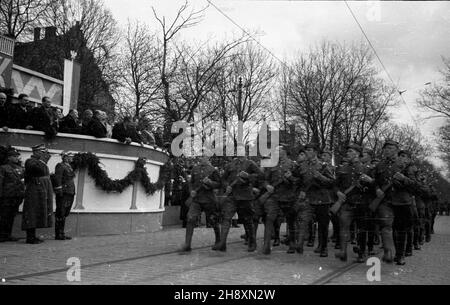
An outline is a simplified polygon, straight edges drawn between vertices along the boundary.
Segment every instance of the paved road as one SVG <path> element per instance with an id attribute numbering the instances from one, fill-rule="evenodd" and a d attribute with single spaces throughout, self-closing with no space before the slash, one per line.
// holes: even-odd
<path id="1" fill-rule="evenodd" d="M 211 251 L 209 246 L 213 238 L 212 230 L 204 228 L 196 229 L 193 246 L 198 248 L 183 256 L 174 252 L 183 241 L 184 229 L 170 229 L 155 233 L 115 236 L 78 238 L 72 241 L 57 242 L 51 239 L 40 245 L 27 245 L 23 243 L 0 243 L 0 278 L 6 278 L 5 284 L 157 284 L 196 284 L 200 285 L 221 284 L 259 284 L 263 285 L 278 284 L 406 284 L 450 284 L 450 216 L 439 216 L 436 223 L 436 232 L 431 243 L 426 244 L 421 251 L 415 251 L 413 257 L 407 259 L 407 266 L 381 264 L 381 282 L 367 282 L 366 274 L 369 267 L 364 264 L 343 263 L 335 259 L 333 250 L 328 258 L 320 258 L 312 252 L 312 248 L 307 248 L 303 257 L 296 254 L 286 255 L 286 246 L 274 247 L 272 255 L 267 256 L 260 254 L 262 226 L 259 231 L 259 251 L 249 254 L 238 237 L 244 229 L 233 229 L 230 238 L 231 243 L 226 253 Z M 82 265 L 80 282 L 68 282 L 67 277 L 66 262 L 69 257 L 78 257 Z"/>

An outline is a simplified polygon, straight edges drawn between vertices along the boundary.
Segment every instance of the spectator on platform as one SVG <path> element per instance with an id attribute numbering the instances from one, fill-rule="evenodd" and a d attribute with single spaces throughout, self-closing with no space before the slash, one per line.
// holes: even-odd
<path id="1" fill-rule="evenodd" d="M 29 103 L 28 95 L 24 94 L 20 94 L 17 101 L 7 106 L 7 114 L 8 112 L 7 121 L 7 127 L 17 129 L 25 129 L 30 130 L 34 128 L 30 122 L 30 116 L 31 114 L 27 107 Z"/>
<path id="2" fill-rule="evenodd" d="M 154 134 L 155 140 L 155 142 L 158 147 L 162 147 L 164 146 L 164 142 L 163 131 L 162 127 L 158 127 L 155 132 Z"/>
<path id="3" fill-rule="evenodd" d="M 57 121 L 57 117 L 54 111 L 51 107 L 51 102 L 49 97 L 43 97 L 41 106 L 36 108 L 31 112 L 30 119 L 30 123 L 33 127 L 33 129 L 45 132 L 47 138 L 53 138 L 57 133 L 57 129 L 58 125 Z"/>
<path id="4" fill-rule="evenodd" d="M 82 116 L 81 121 L 81 134 L 88 135 L 89 135 L 89 127 L 88 129 L 89 124 L 93 117 L 93 113 L 92 110 L 88 109 L 87 109 L 83 112 Z"/>
<path id="5" fill-rule="evenodd" d="M 5 131 L 7 131 L 8 130 L 7 125 L 7 106 L 6 102 L 7 100 L 7 96 L 5 93 L 1 92 L 0 93 L 0 128 L 1 128 Z"/>
<path id="6" fill-rule="evenodd" d="M 137 123 L 137 122 L 136 118 L 132 118 L 128 116 L 124 117 L 123 121 L 118 123 L 114 125 L 113 131 L 112 138 L 117 139 L 117 140 L 126 144 L 130 144 L 131 142 L 142 143 L 142 140 L 136 129 Z"/>
<path id="7" fill-rule="evenodd" d="M 113 129 L 111 124 L 109 124 L 108 117 L 106 113 L 107 112 L 101 111 L 100 120 L 103 123 L 107 130 L 107 134 L 106 137 L 108 138 L 112 138 L 112 131 Z"/>
<path id="8" fill-rule="evenodd" d="M 71 109 L 68 114 L 68 115 L 63 118 L 60 123 L 60 132 L 77 134 L 81 132 L 81 128 L 80 123 L 78 119 L 78 111 L 75 109 Z"/>
<path id="9" fill-rule="evenodd" d="M 102 111 L 98 110 L 96 110 L 93 117 L 90 121 L 87 128 L 88 130 L 88 135 L 90 135 L 99 138 L 106 138 L 107 136 L 107 129 L 106 125 L 103 124 L 101 120 L 105 120 L 102 117 Z"/>

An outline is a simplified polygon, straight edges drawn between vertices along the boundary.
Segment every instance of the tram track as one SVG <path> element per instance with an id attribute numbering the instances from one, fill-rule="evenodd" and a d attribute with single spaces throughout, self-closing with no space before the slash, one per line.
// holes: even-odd
<path id="1" fill-rule="evenodd" d="M 178 250 L 174 250 L 161 252 L 142 255 L 116 259 L 82 265 L 81 270 L 90 269 L 101 266 L 108 266 L 122 264 L 149 258 L 175 254 L 190 255 L 181 253 Z M 325 285 L 356 267 L 361 265 L 361 263 L 352 262 L 333 270 L 308 285 Z M 59 268 L 37 272 L 11 276 L 4 278 L 5 282 L 18 281 L 25 280 L 31 278 L 37 278 L 64 272 L 66 272 L 71 268 L 70 267 Z M 180 272 L 189 272 L 198 270 L 239 260 L 248 258 L 254 256 L 254 253 L 250 253 L 234 257 L 226 258 L 222 260 L 194 267 L 183 268 Z M 208 245 L 208 246 L 193 247 L 191 251 L 208 249 L 212 246 Z M 170 273 L 165 273 L 154 276 L 158 277 L 170 275 Z M 237 244 L 242 243 L 242 241 L 235 241 L 228 244 Z M 380 251 L 376 253 L 377 257 L 381 251 Z M 151 281 L 152 277 L 146 279 Z"/>

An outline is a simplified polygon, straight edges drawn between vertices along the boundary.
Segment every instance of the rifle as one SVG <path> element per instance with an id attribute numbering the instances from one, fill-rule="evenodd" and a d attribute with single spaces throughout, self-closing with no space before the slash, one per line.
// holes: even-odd
<path id="1" fill-rule="evenodd" d="M 389 183 L 383 187 L 382 186 L 382 190 L 384 194 L 380 197 L 375 198 L 369 205 L 369 209 L 373 212 L 375 212 L 377 209 L 379 205 L 385 197 L 386 194 L 385 194 L 387 190 L 391 188 L 393 186 L 393 182 L 391 182 Z"/>
<path id="2" fill-rule="evenodd" d="M 342 205 L 345 201 L 345 199 L 343 199 L 339 198 L 332 206 L 329 211 L 336 215 L 337 213 L 340 209 Z M 343 194 L 347 195 L 357 186 L 356 184 L 353 184 L 343 192 L 345 193 Z"/>
<path id="3" fill-rule="evenodd" d="M 267 192 L 260 196 L 259 200 L 261 203 L 265 203 L 268 199 L 273 193 L 274 192 L 268 192 L 267 190 Z M 276 187 L 284 182 L 287 182 L 286 178 L 283 175 L 283 178 L 279 180 L 274 184 L 272 186 L 274 189 L 274 191 Z"/>

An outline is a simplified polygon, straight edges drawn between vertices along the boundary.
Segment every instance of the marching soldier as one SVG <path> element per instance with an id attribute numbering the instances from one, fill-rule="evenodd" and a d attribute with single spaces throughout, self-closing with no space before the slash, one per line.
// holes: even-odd
<path id="1" fill-rule="evenodd" d="M 73 203 L 75 192 L 75 187 L 74 180 L 75 174 L 70 164 L 72 161 L 72 156 L 69 152 L 63 151 L 61 154 L 62 162 L 58 163 L 55 168 L 55 172 L 53 181 L 53 185 L 56 196 L 55 229 L 55 240 L 69 240 L 72 238 L 64 234 L 65 219 L 69 216 Z"/>
<path id="2" fill-rule="evenodd" d="M 347 162 L 337 169 L 337 177 L 336 182 L 338 199 L 343 203 L 339 210 L 341 251 L 334 255 L 343 261 L 347 261 L 347 252 L 348 242 L 350 235 L 350 227 L 354 220 L 359 231 L 357 235 L 358 243 L 358 257 L 357 262 L 362 263 L 365 258 L 365 251 L 367 239 L 367 221 L 369 217 L 369 211 L 367 203 L 364 199 L 364 194 L 367 190 L 367 184 L 373 183 L 375 180 L 366 174 L 365 168 L 359 158 L 362 152 L 361 146 L 355 144 L 349 144 L 347 148 Z"/>
<path id="3" fill-rule="evenodd" d="M 213 190 L 220 187 L 220 177 L 218 172 L 211 164 L 207 156 L 204 155 L 199 158 L 199 164 L 194 166 L 191 173 L 190 190 L 190 197 L 191 201 L 187 215 L 186 234 L 185 243 L 181 250 L 183 252 L 187 252 L 191 251 L 191 245 L 194 229 L 200 218 L 202 211 L 204 211 L 207 219 L 213 228 L 215 235 L 215 246 L 219 245 L 220 237 L 220 230 L 218 222 L 217 198 Z"/>
<path id="4" fill-rule="evenodd" d="M 369 208 L 368 213 L 368 217 L 366 221 L 367 235 L 367 252 L 368 256 L 372 256 L 376 254 L 373 249 L 374 245 L 377 244 L 379 238 L 378 233 L 376 219 L 376 215 Z M 364 173 L 368 175 L 369 177 L 374 178 L 374 171 L 376 164 L 377 160 L 372 158 L 373 152 L 369 150 L 363 149 L 363 154 L 361 159 L 364 169 Z M 363 193 L 363 201 L 367 206 L 376 198 L 375 193 L 374 185 L 373 184 L 367 187 L 367 191 Z M 357 245 L 359 246 L 354 248 L 355 252 L 359 253 L 361 245 Z"/>
<path id="5" fill-rule="evenodd" d="M 32 147 L 33 154 L 25 163 L 25 183 L 26 187 L 25 192 L 25 196 L 23 208 L 22 229 L 26 231 L 27 236 L 26 243 L 33 244 L 43 243 L 43 240 L 36 237 L 36 228 L 48 228 L 52 226 L 53 204 L 53 190 L 50 178 L 49 167 L 48 169 L 47 163 L 51 156 L 50 155 L 46 147 L 42 144 Z"/>
<path id="6" fill-rule="evenodd" d="M 256 188 L 261 177 L 262 173 L 260 169 L 256 163 L 244 156 L 237 156 L 229 163 L 224 167 L 224 173 L 222 177 L 225 188 L 225 198 L 223 204 L 223 217 L 221 227 L 220 243 L 214 247 L 214 250 L 222 251 L 226 251 L 226 243 L 231 223 L 232 218 L 237 211 L 238 217 L 242 221 L 248 241 L 248 251 L 252 252 L 256 250 L 256 230 L 254 226 L 253 220 L 255 216 L 255 210 L 254 206 L 255 194 L 260 191 Z"/>
<path id="7" fill-rule="evenodd" d="M 292 174 L 295 169 L 295 163 L 287 157 L 285 146 L 279 146 L 278 151 L 279 161 L 277 166 L 271 168 L 267 168 L 265 172 L 265 186 L 267 191 L 271 194 L 267 201 L 269 201 L 268 205 L 277 205 L 286 217 L 289 245 L 288 253 L 295 253 L 296 249 L 296 223 L 298 211 L 298 206 L 296 202 L 296 198 L 297 178 Z M 265 239 L 264 254 L 270 254 L 270 239 Z M 268 230 L 271 229 L 269 224 Z"/>
<path id="8" fill-rule="evenodd" d="M 330 190 L 333 186 L 335 180 L 333 176 L 331 168 L 326 164 L 320 163 L 317 157 L 318 149 L 318 145 L 313 142 L 305 146 L 305 150 L 308 161 L 298 166 L 296 170 L 295 176 L 300 178 L 301 183 L 300 187 L 300 191 L 298 199 L 301 206 L 299 215 L 300 223 L 299 242 L 297 250 L 301 255 L 303 252 L 303 244 L 307 231 L 307 227 L 315 215 L 318 222 L 318 229 L 320 249 L 320 257 L 328 257 L 327 245 L 329 220 L 330 194 Z"/>
<path id="9" fill-rule="evenodd" d="M 404 163 L 398 158 L 399 144 L 393 140 L 388 140 L 384 143 L 383 150 L 383 158 L 375 169 L 376 190 L 377 198 L 380 203 L 378 206 L 371 205 L 373 211 L 376 207 L 379 218 L 384 250 L 383 261 L 391 263 L 395 260 L 399 266 L 404 264 L 406 241 L 406 236 L 407 232 L 411 226 L 411 220 L 412 216 L 410 207 L 412 200 L 410 192 L 415 185 L 414 181 L 405 176 L 404 167 Z M 394 244 L 393 229 L 396 233 L 395 244 L 395 258 L 393 258 Z"/>
<path id="10" fill-rule="evenodd" d="M 19 152 L 10 146 L 7 151 L 7 164 L 0 166 L 0 242 L 11 241 L 17 241 L 18 239 L 11 236 L 14 220 L 19 207 L 23 200 L 25 188 L 24 181 L 24 169 L 21 164 Z"/>

